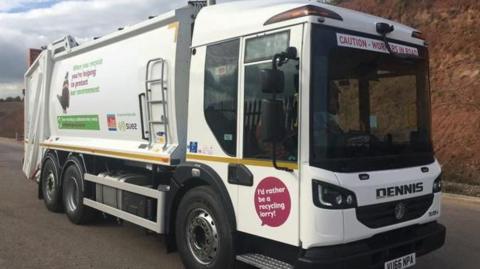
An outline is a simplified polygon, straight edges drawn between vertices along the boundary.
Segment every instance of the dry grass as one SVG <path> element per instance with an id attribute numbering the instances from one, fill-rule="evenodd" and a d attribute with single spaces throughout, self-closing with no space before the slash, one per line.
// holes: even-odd
<path id="1" fill-rule="evenodd" d="M 478 185 L 471 185 L 462 183 L 445 181 L 444 180 L 443 187 L 444 192 L 458 194 L 477 197 L 480 197 L 480 186 Z"/>
<path id="2" fill-rule="evenodd" d="M 0 102 L 0 137 L 4 137 L 15 138 L 17 133 L 23 136 L 24 122 L 24 116 L 23 118 L 24 113 L 23 102 Z"/>
<path id="3" fill-rule="evenodd" d="M 464 0 L 460 1 L 448 0 L 437 1 L 431 0 L 412 1 L 396 0 L 350 0 L 342 2 L 341 6 L 388 18 L 418 28 L 426 35 L 429 44 L 432 94 L 433 139 L 437 156 L 443 167 L 445 179 L 450 182 L 455 182 L 469 186 L 480 185 L 480 119 L 480 48 L 479 44 L 480 38 L 480 6 L 477 0 Z M 452 190 L 460 189 L 462 185 L 451 185 Z"/>

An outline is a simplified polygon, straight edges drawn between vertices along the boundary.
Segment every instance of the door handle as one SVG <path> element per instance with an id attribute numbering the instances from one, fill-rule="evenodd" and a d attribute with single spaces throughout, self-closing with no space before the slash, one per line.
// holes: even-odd
<path id="1" fill-rule="evenodd" d="M 229 164 L 228 169 L 228 181 L 230 184 L 246 186 L 253 186 L 253 175 L 251 172 L 245 165 L 241 164 Z"/>
<path id="2" fill-rule="evenodd" d="M 138 97 L 139 98 L 139 102 L 140 116 L 141 124 L 142 139 L 144 140 L 148 140 L 148 138 L 146 135 L 144 120 L 143 109 L 143 105 L 145 97 L 145 93 L 140 93 Z"/>

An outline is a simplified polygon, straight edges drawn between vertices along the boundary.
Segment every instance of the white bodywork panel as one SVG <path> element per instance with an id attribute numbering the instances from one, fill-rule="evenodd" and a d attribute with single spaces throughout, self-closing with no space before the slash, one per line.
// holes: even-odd
<path id="1" fill-rule="evenodd" d="M 46 143 L 52 143 L 70 146 L 80 146 L 109 151 L 126 151 L 130 153 L 148 153 L 149 149 L 138 150 L 139 145 L 145 143 L 142 139 L 142 120 L 140 116 L 139 94 L 145 92 L 145 85 L 146 65 L 149 60 L 156 58 L 166 59 L 168 72 L 167 79 L 167 99 L 169 115 L 173 115 L 175 110 L 174 101 L 175 90 L 182 90 L 175 88 L 175 73 L 174 69 L 176 50 L 176 28 L 169 25 L 102 47 L 71 57 L 57 61 L 53 71 L 51 92 L 49 100 L 50 110 L 50 124 L 52 128 L 51 139 Z M 64 112 L 58 100 L 62 94 L 62 87 L 67 75 L 70 95 L 69 106 Z M 172 151 L 178 146 L 178 138 L 175 131 L 177 122 L 173 120 L 169 126 L 170 142 L 168 150 Z M 154 148 L 162 156 L 168 158 L 170 154 L 163 151 L 159 148 Z M 155 69 L 154 76 L 160 78 L 160 71 Z M 162 113 L 156 108 L 153 113 Z M 76 86 L 83 83 L 86 85 Z"/>
<path id="2" fill-rule="evenodd" d="M 26 74 L 25 79 L 25 86 L 26 90 L 25 101 L 25 141 L 23 171 L 27 178 L 32 179 L 38 179 L 40 164 L 44 151 L 40 148 L 40 143 L 49 136 L 50 132 L 48 121 L 48 107 L 45 105 L 48 99 L 49 93 L 49 80 L 51 72 L 51 57 L 49 51 L 44 51 L 38 58 Z"/>
<path id="3" fill-rule="evenodd" d="M 184 160 L 187 121 L 186 104 L 188 88 L 188 73 L 191 38 L 192 17 L 198 10 L 193 7 L 185 7 L 74 48 L 66 45 L 64 50 L 56 43 L 49 46 L 26 76 L 26 111 L 26 122 L 32 128 L 27 128 L 26 139 L 47 148 L 105 156 L 149 163 L 167 165 Z M 167 121 L 166 130 L 163 124 L 157 124 L 153 126 L 152 144 L 148 140 L 149 123 L 146 114 L 148 107 L 145 99 L 138 95 L 146 92 L 145 81 L 163 78 L 163 83 L 150 83 L 150 100 L 163 100 L 167 104 L 159 102 L 151 106 L 151 121 Z M 40 156 L 38 147 L 26 147 L 26 156 L 25 173 L 30 174 L 39 166 Z M 165 65 L 163 71 L 158 61 L 152 63 L 147 77 L 147 64 L 151 59 L 164 59 Z M 51 74 L 45 79 L 45 66 L 49 66 Z M 42 87 L 36 87 L 39 79 L 43 81 Z M 163 116 L 163 106 L 166 106 L 166 120 Z M 49 62 L 46 55 L 52 55 Z M 165 100 L 161 97 L 164 90 Z M 29 157 L 39 154 L 37 158 Z"/>

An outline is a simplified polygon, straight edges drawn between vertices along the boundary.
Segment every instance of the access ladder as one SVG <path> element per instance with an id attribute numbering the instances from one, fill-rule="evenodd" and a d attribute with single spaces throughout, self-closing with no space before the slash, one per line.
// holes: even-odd
<path id="1" fill-rule="evenodd" d="M 167 106 L 167 102 L 166 93 L 168 89 L 166 81 L 167 73 L 167 62 L 162 58 L 155 58 L 148 61 L 146 66 L 145 89 L 146 115 L 147 131 L 146 131 L 149 143 L 149 148 L 151 148 L 158 143 L 163 143 L 163 150 L 168 146 L 168 129 Z M 156 78 L 153 78 L 154 74 L 153 70 L 155 66 L 159 66 L 160 77 Z M 153 108 L 161 106 L 160 113 L 155 113 L 157 110 Z M 163 141 L 158 139 L 163 137 Z"/>

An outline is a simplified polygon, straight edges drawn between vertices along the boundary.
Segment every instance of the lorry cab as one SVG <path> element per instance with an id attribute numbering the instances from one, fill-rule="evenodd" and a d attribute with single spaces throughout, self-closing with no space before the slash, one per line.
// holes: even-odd
<path id="1" fill-rule="evenodd" d="M 430 98 L 427 45 L 417 30 L 388 20 L 341 8 L 312 1 L 248 1 L 211 6 L 203 9 L 196 20 L 192 46 L 189 99 L 187 161 L 211 167 L 223 179 L 233 205 L 237 230 L 242 233 L 268 239 L 275 244 L 279 243 L 300 248 L 304 253 L 302 258 L 279 255 L 290 264 L 312 264 L 318 262 L 331 268 L 364 260 L 361 268 L 369 268 L 381 262 L 413 253 L 419 255 L 443 245 L 444 228 L 434 222 L 440 215 L 440 166 L 434 157 L 431 138 Z M 381 242 L 382 248 L 367 250 L 366 246 L 376 236 L 393 231 L 400 235 L 405 227 L 418 227 L 419 236 L 394 249 L 398 242 Z M 281 109 L 273 116 L 266 116 L 269 99 L 281 102 Z M 297 55 L 282 61 L 274 57 L 293 48 Z M 274 143 L 263 135 L 268 128 L 277 135 Z M 273 126 L 261 120 L 277 118 L 280 126 Z M 266 251 L 261 253 L 278 258 L 279 254 Z M 356 252 L 355 247 L 365 247 L 365 252 Z M 266 91 L 266 84 L 277 89 Z M 277 64 L 279 72 L 272 72 Z"/>

